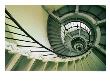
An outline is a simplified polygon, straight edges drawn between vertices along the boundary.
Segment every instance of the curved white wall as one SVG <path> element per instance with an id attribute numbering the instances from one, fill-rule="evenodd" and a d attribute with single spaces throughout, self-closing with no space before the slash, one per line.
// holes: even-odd
<path id="1" fill-rule="evenodd" d="M 48 41 L 47 32 L 47 22 L 48 14 L 44 11 L 40 5 L 39 6 L 33 5 L 6 5 L 7 10 L 8 10 L 12 15 L 19 23 L 26 31 L 38 41 L 44 45 L 48 47 L 50 47 L 50 45 Z M 21 38 L 21 39 L 23 38 L 19 36 L 15 36 L 15 38 Z M 12 29 L 9 30 L 13 31 L 17 31 L 18 30 Z M 23 42 L 21 43 L 20 41 L 20 44 L 24 44 Z"/>

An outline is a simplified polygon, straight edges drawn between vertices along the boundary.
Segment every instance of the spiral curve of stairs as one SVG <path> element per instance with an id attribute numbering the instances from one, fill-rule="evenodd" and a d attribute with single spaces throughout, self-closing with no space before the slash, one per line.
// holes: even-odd
<path id="1" fill-rule="evenodd" d="M 30 58 L 26 56 L 18 54 L 19 53 L 10 53 L 6 48 L 5 53 L 5 60 L 6 70 L 19 71 L 63 71 L 105 71 L 106 69 L 106 8 L 105 6 L 93 5 L 65 5 L 67 6 L 63 6 L 60 8 L 55 10 L 49 11 L 47 7 L 46 9 L 46 6 L 42 6 L 42 7 L 49 15 L 48 14 L 47 27 L 47 33 L 49 42 L 51 46 L 50 52 L 52 50 L 55 55 L 56 53 L 56 57 L 53 57 L 52 61 L 49 61 L 48 58 L 45 62 L 42 58 L 40 59 L 34 58 Z M 60 61 L 58 60 L 59 58 L 60 60 Z"/>

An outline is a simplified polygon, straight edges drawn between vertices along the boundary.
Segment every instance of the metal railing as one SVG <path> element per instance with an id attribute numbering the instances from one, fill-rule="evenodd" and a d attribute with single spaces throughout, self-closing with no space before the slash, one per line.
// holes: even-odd
<path id="1" fill-rule="evenodd" d="M 7 33 L 19 36 L 24 37 L 31 39 L 31 41 L 27 40 L 28 39 L 24 40 L 19 38 L 14 38 L 10 37 L 12 38 L 5 36 L 5 39 L 11 40 L 24 42 L 28 43 L 32 43 L 35 44 L 35 45 L 35 46 L 28 45 L 25 45 L 17 44 L 17 47 L 29 47 L 42 48 L 46 50 L 44 51 L 45 50 L 42 51 L 38 50 L 32 51 L 31 49 L 31 52 L 51 52 L 50 56 L 51 55 L 58 54 L 56 53 L 51 49 L 48 48 L 39 42 L 33 37 L 29 34 L 28 33 L 28 32 L 24 30 L 24 29 L 17 21 L 9 12 L 6 8 L 5 10 L 5 14 L 6 14 L 5 18 L 10 21 L 11 21 L 16 25 L 9 24 L 5 22 L 5 26 L 8 26 L 5 28 L 9 27 L 7 28 L 12 28 L 17 30 L 21 30 L 20 31 L 24 33 L 25 34 L 20 34 L 19 31 L 18 32 L 17 34 L 17 32 L 13 32 L 8 30 L 5 30 L 5 33 Z M 36 45 L 37 44 L 38 45 L 40 46 L 36 46 Z M 49 55 L 49 54 L 48 53 L 48 55 Z"/>

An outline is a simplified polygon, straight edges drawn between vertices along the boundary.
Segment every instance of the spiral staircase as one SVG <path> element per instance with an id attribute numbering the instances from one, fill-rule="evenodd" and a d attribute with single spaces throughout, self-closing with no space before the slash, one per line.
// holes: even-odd
<path id="1" fill-rule="evenodd" d="M 5 40 L 5 65 L 6 71 L 105 71 L 106 69 L 106 7 L 101 5 L 68 5 L 64 6 L 61 6 L 57 8 L 57 6 L 53 6 L 51 9 L 51 6 L 41 6 L 42 9 L 48 14 L 47 25 L 47 29 L 48 41 L 51 47 L 50 48 L 45 46 L 28 33 L 18 22 L 9 12 L 6 8 L 5 11 Z M 26 45 L 20 44 L 19 42 L 24 43 L 28 44 Z M 35 56 L 32 55 L 32 53 L 35 53 Z M 20 36 L 22 37 L 20 39 L 19 35 Z M 15 30 L 12 29 L 17 29 Z"/>

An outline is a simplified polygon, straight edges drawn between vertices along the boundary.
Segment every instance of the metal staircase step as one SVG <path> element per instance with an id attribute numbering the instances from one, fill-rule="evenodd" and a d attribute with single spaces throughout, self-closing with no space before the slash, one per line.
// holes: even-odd
<path id="1" fill-rule="evenodd" d="M 66 48 L 64 46 L 62 49 L 55 51 L 62 55 L 65 55 L 66 53 Z"/>
<path id="2" fill-rule="evenodd" d="M 77 60 L 75 61 L 76 65 L 76 71 L 83 71 L 83 66 L 82 68 L 81 60 Z"/>
<path id="3" fill-rule="evenodd" d="M 56 63 L 52 61 L 48 61 L 47 65 L 46 66 L 45 71 L 55 71 L 56 69 L 55 70 Z"/>
<path id="4" fill-rule="evenodd" d="M 53 26 L 57 25 L 55 26 L 60 27 L 60 25 L 59 21 L 55 21 L 53 18 L 48 20 L 48 24 L 55 25 Z"/>
<path id="5" fill-rule="evenodd" d="M 97 49 L 98 48 L 93 48 L 92 51 L 102 62 L 106 65 L 106 54 L 102 53 L 103 52 Z"/>
<path id="6" fill-rule="evenodd" d="M 57 30 L 57 32 L 51 31 L 49 31 L 48 34 L 48 36 L 53 35 L 61 37 L 59 36 L 61 36 L 60 32 L 59 34 Z"/>
<path id="7" fill-rule="evenodd" d="M 87 60 L 86 61 L 86 57 L 81 59 L 81 63 L 83 64 L 83 71 L 91 71 Z"/>
<path id="8" fill-rule="evenodd" d="M 55 45 L 57 46 L 53 46 L 53 48 L 55 51 L 59 51 L 65 48 L 63 45 Z"/>
<path id="9" fill-rule="evenodd" d="M 57 39 L 61 39 L 61 37 L 57 35 L 56 36 L 51 34 L 51 35 L 48 36 L 50 40 L 52 38 Z"/>
<path id="10" fill-rule="evenodd" d="M 90 54 L 89 54 L 86 59 L 86 63 L 87 62 L 89 67 L 91 71 L 96 71 L 96 66 L 93 60 L 91 59 Z"/>
<path id="11" fill-rule="evenodd" d="M 62 42 L 52 42 L 51 45 L 53 46 L 63 44 Z"/>
<path id="12" fill-rule="evenodd" d="M 46 63 L 41 60 L 36 59 L 36 60 L 33 64 L 32 68 L 29 70 L 34 71 L 43 71 L 43 68 L 45 64 Z"/>
<path id="13" fill-rule="evenodd" d="M 57 31 L 61 31 L 61 26 L 60 25 L 58 26 L 54 24 L 50 23 L 49 24 L 47 29 L 50 30 L 55 31 L 53 30 Z"/>
<path id="14" fill-rule="evenodd" d="M 75 61 L 68 61 L 68 71 L 75 71 Z"/>
<path id="15" fill-rule="evenodd" d="M 14 55 L 14 54 L 9 53 L 8 50 L 5 50 L 5 67 L 11 59 Z"/>
<path id="16" fill-rule="evenodd" d="M 61 42 L 61 39 L 56 39 L 52 38 L 51 40 L 50 38 L 50 42 L 57 42 Z M 50 43 L 50 44 L 51 44 L 52 43 Z"/>
<path id="17" fill-rule="evenodd" d="M 24 70 L 26 66 L 31 60 L 32 59 L 29 59 L 25 56 L 21 56 L 20 60 L 18 60 L 18 61 L 14 67 L 13 67 L 12 71 L 24 71 Z"/>
<path id="18" fill-rule="evenodd" d="M 67 62 L 59 62 L 58 65 L 57 71 L 67 71 Z"/>
<path id="19" fill-rule="evenodd" d="M 94 61 L 96 66 L 97 71 L 105 71 L 106 69 L 106 67 L 104 63 L 92 52 L 91 53 L 91 57 Z"/>
<path id="20" fill-rule="evenodd" d="M 5 69 L 6 67 L 6 71 L 10 71 L 14 69 L 13 68 L 17 66 L 19 62 L 22 57 L 22 55 L 15 53 L 17 54 L 13 53 L 14 54 L 10 59 L 8 63 L 7 62 Z M 8 55 L 10 55 L 9 53 Z"/>

